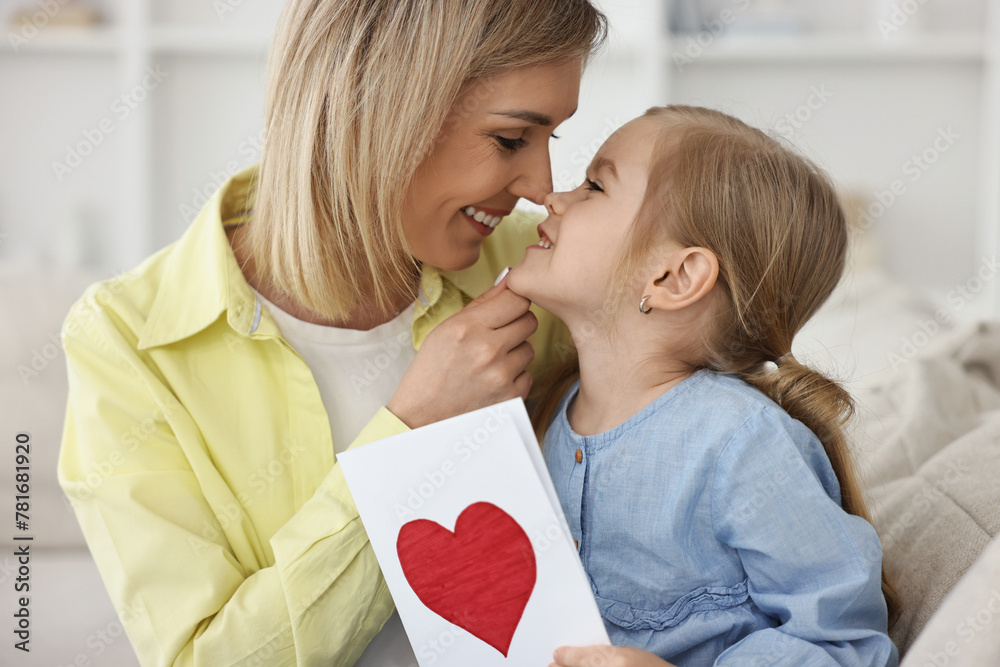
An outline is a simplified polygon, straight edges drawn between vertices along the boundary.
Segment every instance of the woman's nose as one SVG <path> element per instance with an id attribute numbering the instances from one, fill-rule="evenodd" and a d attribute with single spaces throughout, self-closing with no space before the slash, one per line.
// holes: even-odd
<path id="1" fill-rule="evenodd" d="M 509 190 L 518 197 L 527 199 L 536 204 L 543 204 L 546 196 L 553 188 L 551 169 L 551 162 L 548 147 L 544 148 L 532 154 L 529 159 L 524 162 L 521 170 L 510 185 Z"/>

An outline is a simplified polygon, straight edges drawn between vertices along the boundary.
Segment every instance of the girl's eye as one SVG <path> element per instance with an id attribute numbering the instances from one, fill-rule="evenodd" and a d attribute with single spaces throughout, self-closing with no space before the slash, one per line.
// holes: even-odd
<path id="1" fill-rule="evenodd" d="M 552 134 L 551 137 L 553 139 L 558 139 L 562 138 L 554 134 Z"/>
<path id="2" fill-rule="evenodd" d="M 602 188 L 597 184 L 586 177 L 585 182 L 585 186 L 587 190 L 598 192 L 604 192 Z"/>
<path id="3" fill-rule="evenodd" d="M 494 134 L 494 138 L 498 143 L 502 149 L 510 153 L 514 153 L 527 145 L 527 141 L 522 138 L 512 139 Z"/>

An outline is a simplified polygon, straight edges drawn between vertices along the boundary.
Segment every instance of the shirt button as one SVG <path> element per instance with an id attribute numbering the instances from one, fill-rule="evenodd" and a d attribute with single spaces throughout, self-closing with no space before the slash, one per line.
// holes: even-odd
<path id="1" fill-rule="evenodd" d="M 575 459 L 576 463 L 582 463 L 583 459 L 583 453 L 581 449 L 577 449 L 575 453 Z"/>

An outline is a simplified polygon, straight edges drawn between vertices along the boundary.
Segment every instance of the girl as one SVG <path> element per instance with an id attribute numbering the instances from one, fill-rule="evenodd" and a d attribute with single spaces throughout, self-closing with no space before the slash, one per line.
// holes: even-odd
<path id="1" fill-rule="evenodd" d="M 540 240 L 506 279 L 509 288 L 560 317 L 569 329 L 579 354 L 563 370 L 552 395 L 535 412 L 544 454 L 614 647 L 559 648 L 554 663 L 564 667 L 624 665 L 897 665 L 899 654 L 886 633 L 893 592 L 881 581 L 881 546 L 867 515 L 841 426 L 853 405 L 846 391 L 791 356 L 792 337 L 828 297 L 842 275 L 847 245 L 846 222 L 830 182 L 811 163 L 734 118 L 706 109 L 676 106 L 652 109 L 620 130 L 600 149 L 579 189 L 546 197 L 549 216 L 538 228 Z"/>

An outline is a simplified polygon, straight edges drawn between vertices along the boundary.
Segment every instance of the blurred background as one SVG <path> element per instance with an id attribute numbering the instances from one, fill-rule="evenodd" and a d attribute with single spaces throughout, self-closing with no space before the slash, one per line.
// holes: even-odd
<path id="1" fill-rule="evenodd" d="M 600 0 L 613 26 L 609 48 L 586 71 L 578 113 L 559 130 L 552 144 L 555 189 L 575 188 L 600 145 L 616 128 L 654 104 L 685 103 L 719 108 L 790 143 L 832 173 L 857 230 L 853 273 L 813 326 L 797 338 L 796 355 L 815 351 L 842 380 L 860 380 L 899 369 L 943 331 L 969 320 L 1000 315 L 996 255 L 1000 239 L 1000 7 L 991 0 Z M 282 2 L 269 0 L 0 0 L 0 320 L 8 324 L 0 341 L 0 438 L 30 431 L 34 444 L 32 499 L 34 645 L 30 656 L 0 645 L 0 665 L 137 665 L 55 473 L 67 384 L 58 329 L 69 307 L 89 283 L 124 272 L 180 237 L 221 183 L 260 157 L 264 76 L 268 46 Z M 11 619 L 16 561 L 9 532 L 0 530 L 0 617 Z M 0 466 L 0 498 L 13 503 L 13 465 Z M 97 470 L 95 484 L 110 472 Z"/>
<path id="2" fill-rule="evenodd" d="M 906 283 L 944 298 L 996 250 L 1000 152 L 997 58 L 1000 36 L 983 0 L 603 0 L 613 28 L 611 47 L 586 73 L 579 113 L 560 130 L 561 140 L 553 142 L 555 187 L 574 187 L 599 143 L 616 127 L 655 103 L 691 103 L 719 108 L 789 140 L 830 171 L 861 212 L 886 270 Z M 265 62 L 270 36 L 282 3 L 271 0 L 0 0 L 0 25 L 6 26 L 0 49 L 0 78 L 6 103 L 0 106 L 0 136 L 4 150 L 0 181 L 0 260 L 92 266 L 122 271 L 178 237 L 224 178 L 259 159 Z M 984 286 L 976 301 L 992 312 L 992 286 Z"/>

